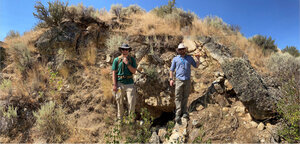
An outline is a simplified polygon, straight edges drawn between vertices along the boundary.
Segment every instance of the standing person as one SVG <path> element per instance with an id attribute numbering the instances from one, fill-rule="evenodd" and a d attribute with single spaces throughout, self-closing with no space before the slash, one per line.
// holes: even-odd
<path id="1" fill-rule="evenodd" d="M 128 105 L 128 114 L 133 114 L 135 111 L 135 107 L 136 101 L 134 84 L 133 77 L 132 75 L 136 73 L 136 69 L 137 67 L 135 58 L 131 57 L 129 54 L 132 49 L 128 44 L 122 44 L 119 48 L 122 54 L 118 57 L 114 59 L 112 66 L 112 70 L 113 76 L 112 75 L 113 83 L 113 90 L 116 94 L 118 90 L 122 91 L 120 95 L 116 95 L 116 99 L 118 111 L 117 116 L 119 120 L 122 120 L 124 111 L 123 106 L 123 100 L 125 95 L 127 95 Z"/>
<path id="2" fill-rule="evenodd" d="M 178 44 L 177 53 L 180 54 L 173 58 L 172 63 L 170 69 L 170 86 L 173 86 L 175 81 L 175 99 L 176 111 L 175 122 L 180 124 L 181 122 L 181 117 L 189 119 L 189 116 L 187 110 L 187 102 L 189 95 L 191 87 L 191 82 L 190 78 L 191 74 L 191 65 L 196 68 L 198 67 L 200 63 L 199 60 L 200 56 L 196 54 L 197 61 L 196 63 L 194 59 L 191 55 L 186 55 L 186 49 L 187 47 L 182 43 Z M 176 74 L 176 81 L 174 78 L 173 74 L 174 70 Z"/>

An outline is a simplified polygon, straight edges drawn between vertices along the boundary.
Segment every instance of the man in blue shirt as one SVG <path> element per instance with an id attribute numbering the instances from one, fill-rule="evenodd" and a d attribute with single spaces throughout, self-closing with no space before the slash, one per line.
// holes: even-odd
<path id="1" fill-rule="evenodd" d="M 181 117 L 186 118 L 188 119 L 189 117 L 187 110 L 187 102 L 190 91 L 191 85 L 191 79 L 190 81 L 191 73 L 191 65 L 196 68 L 198 67 L 200 63 L 199 60 L 200 56 L 196 54 L 197 61 L 196 63 L 194 59 L 191 55 L 186 55 L 186 49 L 187 47 L 182 43 L 178 44 L 177 53 L 180 54 L 173 58 L 172 63 L 170 69 L 170 86 L 173 86 L 175 80 L 175 99 L 176 111 L 176 115 L 175 119 L 176 123 L 181 123 Z M 174 70 L 176 74 L 176 81 L 174 78 L 173 74 Z"/>

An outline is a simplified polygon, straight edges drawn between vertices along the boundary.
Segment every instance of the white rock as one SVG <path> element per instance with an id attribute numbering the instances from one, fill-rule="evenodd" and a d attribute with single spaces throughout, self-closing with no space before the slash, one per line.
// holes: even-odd
<path id="1" fill-rule="evenodd" d="M 226 90 L 228 91 L 233 89 L 233 87 L 227 79 L 226 79 L 224 83 Z"/>
<path id="2" fill-rule="evenodd" d="M 196 119 L 195 118 L 192 122 L 193 127 L 198 128 L 201 126 L 200 122 Z"/>
<path id="3" fill-rule="evenodd" d="M 251 127 L 256 128 L 258 125 L 256 122 L 252 121 L 248 122 L 250 123 Z"/>
<path id="4" fill-rule="evenodd" d="M 160 143 L 159 138 L 159 137 L 156 132 L 153 132 L 151 137 L 149 141 L 151 143 Z"/>
<path id="5" fill-rule="evenodd" d="M 106 60 L 104 60 L 108 63 L 111 62 L 112 59 L 108 53 L 106 56 Z"/>
<path id="6" fill-rule="evenodd" d="M 165 137 L 167 133 L 166 128 L 161 128 L 160 130 L 159 128 L 158 135 L 161 141 L 165 141 Z"/>
<path id="7" fill-rule="evenodd" d="M 248 122 L 252 121 L 252 117 L 251 117 L 250 113 L 246 113 L 241 119 Z"/>
<path id="8" fill-rule="evenodd" d="M 265 126 L 264 125 L 261 121 L 257 127 L 257 129 L 261 131 L 262 130 L 263 130 Z"/>
<path id="9" fill-rule="evenodd" d="M 224 112 L 228 112 L 229 110 L 229 108 L 227 107 L 223 107 L 222 110 Z"/>
<path id="10" fill-rule="evenodd" d="M 245 113 L 245 107 L 243 106 L 237 106 L 235 107 L 236 111 L 236 112 L 241 113 Z"/>

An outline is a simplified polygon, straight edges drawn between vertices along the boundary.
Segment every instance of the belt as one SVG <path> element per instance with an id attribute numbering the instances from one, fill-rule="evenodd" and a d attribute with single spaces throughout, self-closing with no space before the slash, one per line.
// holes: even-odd
<path id="1" fill-rule="evenodd" d="M 134 77 L 131 75 L 130 76 L 118 75 L 118 78 L 125 79 L 130 79 Z"/>

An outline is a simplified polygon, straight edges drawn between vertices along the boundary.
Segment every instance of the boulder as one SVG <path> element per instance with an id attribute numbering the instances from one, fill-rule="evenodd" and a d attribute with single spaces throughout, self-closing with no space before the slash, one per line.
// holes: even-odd
<path id="1" fill-rule="evenodd" d="M 215 59 L 220 63 L 222 63 L 226 60 L 232 57 L 232 54 L 229 48 L 226 47 L 215 42 L 214 41 L 213 39 L 206 38 L 202 38 L 206 40 L 204 40 L 204 45 L 205 49 L 209 52 L 210 56 Z"/>
<path id="2" fill-rule="evenodd" d="M 35 45 L 41 53 L 45 55 L 50 54 L 55 54 L 56 50 L 59 48 L 71 49 L 75 49 L 76 47 L 77 40 L 81 33 L 81 29 L 76 23 L 72 22 L 66 22 L 57 27 L 54 27 L 50 29 L 43 34 L 41 36 L 36 42 Z"/>
<path id="3" fill-rule="evenodd" d="M 253 68 L 248 61 L 238 58 L 234 58 L 236 59 L 228 60 L 220 65 L 221 66 L 224 72 L 226 77 L 232 85 L 234 90 L 237 95 L 237 96 L 243 103 L 246 107 L 251 115 L 256 119 L 261 120 L 272 117 L 275 113 L 275 107 L 274 103 L 276 103 L 276 101 L 272 98 L 268 92 L 268 91 L 259 74 L 257 74 L 255 70 Z"/>
<path id="4" fill-rule="evenodd" d="M 7 54 L 6 55 L 5 47 L 4 49 L 1 45 L 0 47 L 0 70 L 2 70 L 3 69 L 5 65 L 4 62 L 6 58 Z"/>

